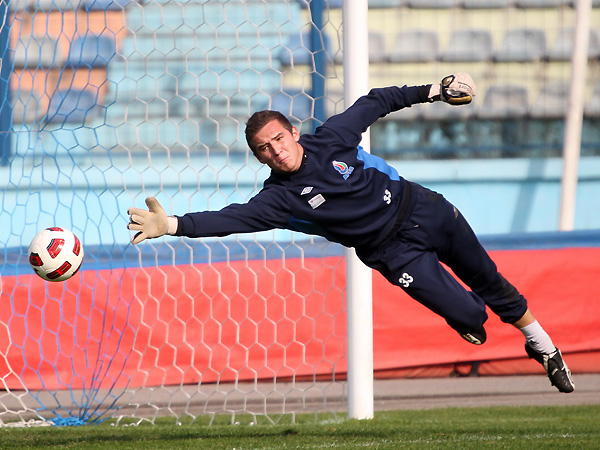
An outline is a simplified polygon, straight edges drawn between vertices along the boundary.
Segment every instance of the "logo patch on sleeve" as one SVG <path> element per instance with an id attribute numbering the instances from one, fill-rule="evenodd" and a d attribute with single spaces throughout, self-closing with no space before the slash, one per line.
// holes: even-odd
<path id="1" fill-rule="evenodd" d="M 326 201 L 322 194 L 317 194 L 317 195 L 308 200 L 309 205 L 314 209 L 315 209 L 321 205 Z"/>
<path id="2" fill-rule="evenodd" d="M 332 163 L 333 167 L 342 175 L 346 181 L 351 174 L 353 172 L 354 168 L 353 166 L 348 166 L 345 162 L 337 161 L 334 160 Z"/>

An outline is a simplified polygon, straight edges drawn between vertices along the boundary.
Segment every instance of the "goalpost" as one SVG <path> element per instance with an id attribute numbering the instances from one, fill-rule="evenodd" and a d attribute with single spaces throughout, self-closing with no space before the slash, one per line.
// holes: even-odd
<path id="1" fill-rule="evenodd" d="M 320 49 L 307 39 L 312 11 L 302 2 L 247 0 L 176 1 L 42 0 L 31 2 L 11 1 L 4 24 L 9 29 L 8 56 L 10 95 L 5 98 L 12 110 L 11 147 L 2 150 L 7 164 L 0 168 L 4 196 L 0 219 L 3 246 L 0 327 L 0 424 L 52 423 L 59 426 L 97 423 L 109 418 L 138 422 L 168 415 L 178 421 L 209 421 L 224 414 L 231 423 L 253 423 L 307 412 L 335 414 L 345 410 L 347 365 L 345 283 L 345 255 L 342 248 L 322 239 L 281 231 L 203 240 L 164 238 L 133 248 L 126 227 L 126 209 L 156 195 L 170 213 L 220 208 L 230 202 L 244 202 L 260 189 L 268 171 L 254 160 L 243 139 L 244 122 L 252 112 L 269 107 L 286 113 L 302 132 L 311 131 L 317 100 L 328 115 L 344 108 L 341 96 L 330 95 L 343 87 L 332 60 L 337 55 L 341 33 L 323 16 Z M 40 229 L 59 224 L 81 236 L 86 254 L 81 272 L 65 283 L 46 283 L 31 273 L 25 253 L 30 240 Z M 310 74 L 323 78 L 329 92 L 314 99 Z M 327 72 L 316 72 L 317 53 L 326 60 Z"/>

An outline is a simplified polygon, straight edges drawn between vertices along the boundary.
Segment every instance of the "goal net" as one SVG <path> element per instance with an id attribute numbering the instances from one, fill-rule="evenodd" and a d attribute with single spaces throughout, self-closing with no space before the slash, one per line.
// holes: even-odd
<path id="1" fill-rule="evenodd" d="M 217 208 L 247 200 L 260 189 L 268 173 L 249 153 L 243 136 L 245 120 L 256 110 L 272 108 L 289 115 L 303 133 L 315 126 L 311 76 L 315 75 L 314 50 L 309 52 L 308 35 L 321 35 L 310 26 L 310 12 L 302 2 L 242 0 L 181 1 L 149 0 L 139 3 L 126 0 L 13 0 L 2 7 L 2 117 L 13 118 L 4 124 L 1 173 L 3 198 L 0 220 L 2 233 L 0 339 L 0 421 L 4 423 L 74 425 L 100 422 L 108 418 L 147 420 L 166 415 L 178 420 L 210 420 L 223 413 L 231 422 L 273 420 L 300 412 L 337 412 L 345 396 L 345 267 L 342 249 L 323 240 L 281 231 L 203 240 L 164 238 L 135 247 L 129 244 L 126 210 L 132 206 L 143 207 L 146 196 L 154 195 L 171 214 Z M 28 264 L 27 247 L 34 234 L 51 225 L 71 229 L 82 239 L 86 253 L 82 270 L 65 283 L 48 283 L 34 275 Z M 329 74 L 331 85 L 340 84 L 336 74 Z"/>

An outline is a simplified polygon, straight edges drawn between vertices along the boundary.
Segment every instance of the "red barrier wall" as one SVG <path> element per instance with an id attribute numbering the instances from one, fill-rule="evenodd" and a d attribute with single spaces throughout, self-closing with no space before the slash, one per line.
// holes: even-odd
<path id="1" fill-rule="evenodd" d="M 66 388 L 159 385 L 295 376 L 343 376 L 346 370 L 345 347 L 346 320 L 344 299 L 345 265 L 342 256 L 319 259 L 297 259 L 220 263 L 206 265 L 97 271 L 85 271 L 65 283 L 47 283 L 33 275 L 2 277 L 0 327 L 0 377 L 8 389 Z M 486 325 L 489 341 L 479 347 L 466 343 L 438 317 L 374 273 L 374 363 L 377 376 L 446 376 L 452 373 L 467 374 L 477 361 L 480 375 L 542 373 L 540 365 L 525 358 L 522 334 L 491 315 Z M 503 274 L 528 298 L 532 311 L 564 353 L 573 372 L 600 372 L 600 291 L 597 280 L 600 269 L 600 248 L 573 248 L 569 249 L 490 251 Z"/>

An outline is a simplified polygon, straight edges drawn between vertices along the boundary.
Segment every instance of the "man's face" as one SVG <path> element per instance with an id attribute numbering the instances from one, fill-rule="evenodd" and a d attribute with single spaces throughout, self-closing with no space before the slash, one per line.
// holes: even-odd
<path id="1" fill-rule="evenodd" d="M 290 173 L 299 169 L 301 165 L 303 156 L 303 148 L 298 142 L 300 136 L 296 127 L 292 127 L 292 132 L 288 131 L 278 120 L 272 120 L 265 125 L 253 138 L 251 144 L 255 157 L 262 163 L 268 165 L 275 173 Z"/>

